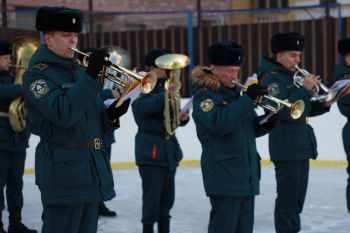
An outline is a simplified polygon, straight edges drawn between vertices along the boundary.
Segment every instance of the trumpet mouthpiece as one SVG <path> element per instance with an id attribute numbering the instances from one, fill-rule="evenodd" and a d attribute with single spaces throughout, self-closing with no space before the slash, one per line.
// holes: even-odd
<path id="1" fill-rule="evenodd" d="M 87 53 L 85 53 L 81 51 L 76 48 L 73 48 L 72 46 L 71 50 L 76 52 L 84 56 L 89 57 L 89 54 Z"/>

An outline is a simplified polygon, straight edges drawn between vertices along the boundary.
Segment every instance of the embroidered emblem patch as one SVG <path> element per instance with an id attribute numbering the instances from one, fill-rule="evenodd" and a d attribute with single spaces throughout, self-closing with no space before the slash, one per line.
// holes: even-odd
<path id="1" fill-rule="evenodd" d="M 204 100 L 200 103 L 200 106 L 203 112 L 208 112 L 213 108 L 214 104 L 212 99 L 209 98 Z"/>
<path id="2" fill-rule="evenodd" d="M 36 98 L 39 98 L 44 96 L 49 92 L 49 88 L 45 81 L 46 80 L 40 79 L 35 81 L 30 85 L 30 89 Z"/>
<path id="3" fill-rule="evenodd" d="M 270 83 L 272 84 L 268 85 L 267 90 L 268 94 L 275 97 L 276 96 L 280 93 L 279 87 L 277 83 Z"/>
<path id="4" fill-rule="evenodd" d="M 34 67 L 31 68 L 39 70 L 43 70 L 47 69 L 49 65 L 45 63 L 38 63 L 32 66 Z"/>

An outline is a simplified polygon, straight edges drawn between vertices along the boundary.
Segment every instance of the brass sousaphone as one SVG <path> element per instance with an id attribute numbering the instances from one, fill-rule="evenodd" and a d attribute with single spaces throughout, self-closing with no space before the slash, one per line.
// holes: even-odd
<path id="1" fill-rule="evenodd" d="M 14 84 L 22 84 L 23 75 L 27 68 L 29 63 L 30 59 L 36 50 L 40 45 L 40 41 L 36 38 L 25 36 L 14 38 L 11 42 L 12 50 L 12 54 L 13 64 L 11 65 L 15 70 L 15 77 Z M 14 132 L 18 133 L 23 131 L 26 126 L 26 112 L 24 106 L 24 102 L 22 97 L 18 97 L 11 102 L 9 108 L 9 121 L 12 128 Z"/>

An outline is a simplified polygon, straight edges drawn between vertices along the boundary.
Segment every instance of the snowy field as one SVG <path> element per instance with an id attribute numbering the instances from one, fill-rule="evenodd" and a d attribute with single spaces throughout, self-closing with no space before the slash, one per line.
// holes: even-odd
<path id="1" fill-rule="evenodd" d="M 302 233 L 350 233 L 350 215 L 346 212 L 345 194 L 346 176 L 345 166 L 331 167 L 312 166 L 310 170 L 310 179 L 308 192 L 302 216 Z M 208 198 L 205 195 L 202 183 L 200 168 L 195 166 L 183 166 L 178 169 L 176 179 L 176 198 L 174 207 L 172 211 L 171 228 L 171 232 L 176 233 L 205 233 L 207 228 L 210 207 Z M 107 206 L 118 212 L 117 218 L 100 218 L 98 232 L 105 233 L 141 233 L 142 229 L 140 221 L 141 215 L 141 182 L 137 168 L 124 169 L 114 170 L 114 176 L 116 185 L 117 197 L 111 201 L 107 203 Z M 262 167 L 262 171 L 261 194 L 256 198 L 255 221 L 254 233 L 274 233 L 273 220 L 274 203 L 276 186 L 274 174 L 274 169 L 272 165 L 267 165 Z M 42 211 L 38 189 L 34 184 L 34 175 L 24 175 L 24 202 L 23 217 L 25 224 L 40 231 L 42 225 L 41 218 L 41 211 Z M 3 212 L 5 225 L 7 228 L 7 212 Z"/>

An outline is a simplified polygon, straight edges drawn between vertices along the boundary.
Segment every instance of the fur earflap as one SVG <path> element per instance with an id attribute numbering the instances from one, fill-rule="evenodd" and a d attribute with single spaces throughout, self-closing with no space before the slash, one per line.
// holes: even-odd
<path id="1" fill-rule="evenodd" d="M 221 84 L 220 83 L 217 78 L 213 75 L 209 69 L 210 68 L 200 66 L 196 66 L 193 70 L 191 74 L 192 82 L 193 84 L 201 87 L 205 87 L 212 90 L 217 91 L 220 87 Z"/>

